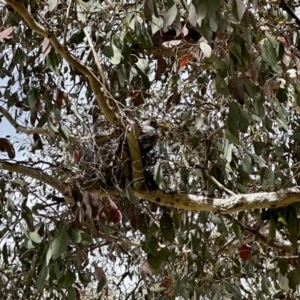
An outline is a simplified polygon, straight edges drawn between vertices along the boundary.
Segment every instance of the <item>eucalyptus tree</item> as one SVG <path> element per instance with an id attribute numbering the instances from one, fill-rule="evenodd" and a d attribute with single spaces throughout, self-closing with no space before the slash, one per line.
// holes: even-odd
<path id="1" fill-rule="evenodd" d="M 8 299 L 82 299 L 87 298 L 130 299 L 265 299 L 298 299 L 300 276 L 298 252 L 300 189 L 299 185 L 300 97 L 299 67 L 300 57 L 300 19 L 296 16 L 298 1 L 236 0 L 101 1 L 61 0 L 37 1 L 3 0 L 1 5 L 0 56 L 1 98 L 0 177 L 0 292 Z"/>

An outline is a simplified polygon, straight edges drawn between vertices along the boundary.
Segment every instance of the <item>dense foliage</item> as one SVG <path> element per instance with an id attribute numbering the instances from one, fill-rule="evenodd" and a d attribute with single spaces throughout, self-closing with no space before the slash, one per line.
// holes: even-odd
<path id="1" fill-rule="evenodd" d="M 298 255 L 300 184 L 300 117 L 300 35 L 299 31 L 300 21 L 296 14 L 298 1 L 236 0 L 97 1 L 65 0 L 3 0 L 0 9 L 0 152 L 0 293 L 6 299 L 205 299 L 300 299 L 300 261 Z"/>

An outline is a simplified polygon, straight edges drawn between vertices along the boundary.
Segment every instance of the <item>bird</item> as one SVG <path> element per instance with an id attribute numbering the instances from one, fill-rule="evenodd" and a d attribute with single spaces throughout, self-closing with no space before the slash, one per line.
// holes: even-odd
<path id="1" fill-rule="evenodd" d="M 148 153 L 153 149 L 156 144 L 158 140 L 158 134 L 157 129 L 158 125 L 156 121 L 152 120 L 144 122 L 143 121 L 141 128 L 141 133 L 138 140 L 140 145 L 141 154 L 144 155 Z"/>

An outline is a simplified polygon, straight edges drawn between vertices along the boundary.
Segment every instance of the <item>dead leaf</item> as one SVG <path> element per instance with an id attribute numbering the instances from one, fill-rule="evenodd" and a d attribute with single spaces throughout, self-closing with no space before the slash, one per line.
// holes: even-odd
<path id="1" fill-rule="evenodd" d="M 81 158 L 81 154 L 79 150 L 78 151 L 77 149 L 73 151 L 73 159 L 74 163 L 78 164 L 79 163 Z"/>
<path id="2" fill-rule="evenodd" d="M 142 272 L 144 272 L 146 274 L 152 275 L 153 273 L 153 271 L 151 267 L 147 261 L 145 261 L 141 264 L 140 268 L 141 267 Z"/>
<path id="3" fill-rule="evenodd" d="M 42 52 L 45 58 L 48 55 L 51 50 L 51 45 L 49 39 L 48 39 L 45 37 L 42 44 Z"/>
<path id="4" fill-rule="evenodd" d="M 181 97 L 181 96 L 178 92 L 178 88 L 176 84 L 173 88 L 173 93 L 168 99 L 166 105 L 166 112 L 167 112 L 172 108 L 180 103 Z"/>
<path id="5" fill-rule="evenodd" d="M 35 113 L 31 113 L 30 118 L 30 122 L 33 127 L 37 118 L 37 112 L 33 112 Z"/>
<path id="6" fill-rule="evenodd" d="M 167 63 L 165 59 L 160 55 L 158 56 L 157 57 L 157 68 L 155 76 L 155 80 L 157 80 L 161 78 L 161 77 L 165 72 L 167 67 Z"/>
<path id="7" fill-rule="evenodd" d="M 41 138 L 38 134 L 33 134 L 34 143 L 35 147 L 35 149 L 43 149 L 43 144 Z"/>
<path id="8" fill-rule="evenodd" d="M 190 62 L 193 57 L 193 55 L 191 54 L 186 54 L 178 58 L 179 67 L 178 71 L 180 71 Z"/>
<path id="9" fill-rule="evenodd" d="M 277 36 L 279 37 L 276 37 L 276 40 L 283 44 L 285 46 L 289 46 L 289 45 L 285 37 L 281 36 Z"/>
<path id="10" fill-rule="evenodd" d="M 95 266 L 94 267 L 94 274 L 96 278 L 99 282 L 103 280 L 103 278 L 106 282 L 106 276 L 103 269 L 101 267 Z"/>
<path id="11" fill-rule="evenodd" d="M 154 0 L 145 0 L 144 7 L 144 13 L 146 20 L 150 22 L 152 21 L 152 16 L 154 11 L 153 4 L 154 6 L 153 1 Z"/>
<path id="12" fill-rule="evenodd" d="M 14 34 L 14 30 L 13 27 L 10 27 L 4 30 L 0 33 L 0 42 L 2 42 L 6 39 L 12 39 Z"/>
<path id="13" fill-rule="evenodd" d="M 9 158 L 12 159 L 16 158 L 15 157 L 15 152 L 14 148 L 12 144 L 8 139 L 4 138 L 0 138 L 0 150 L 1 152 L 5 152 L 7 153 Z"/>
<path id="14" fill-rule="evenodd" d="M 162 46 L 164 46 L 166 48 L 173 48 L 177 47 L 181 44 L 184 43 L 184 40 L 172 40 L 164 42 L 163 41 Z"/>
<path id="15" fill-rule="evenodd" d="M 181 31 L 184 37 L 188 35 L 189 31 L 186 25 L 186 24 L 182 27 Z"/>
<path id="16" fill-rule="evenodd" d="M 212 52 L 212 50 L 209 44 L 205 42 L 200 42 L 200 46 L 199 44 L 201 51 L 202 49 L 203 56 L 209 58 L 211 56 Z"/>
<path id="17" fill-rule="evenodd" d="M 134 105 L 134 106 L 138 106 L 144 103 L 142 95 L 142 93 L 143 92 L 139 91 L 135 93 L 133 98 L 132 101 Z"/>

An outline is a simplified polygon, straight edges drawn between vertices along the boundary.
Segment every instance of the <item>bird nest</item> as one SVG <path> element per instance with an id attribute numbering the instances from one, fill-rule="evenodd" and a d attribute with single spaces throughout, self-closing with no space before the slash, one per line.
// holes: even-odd
<path id="1" fill-rule="evenodd" d="M 106 184 L 106 187 L 114 187 L 121 184 L 127 176 L 130 181 L 130 154 L 124 134 L 116 130 L 102 140 L 96 138 L 86 140 L 79 145 L 81 156 L 79 164 L 79 168 L 82 172 L 81 175 L 85 182 L 92 181 L 100 181 Z M 149 154 L 154 147 L 158 140 L 158 135 L 156 129 L 148 125 L 142 127 L 142 132 L 138 140 L 140 147 L 141 155 L 145 169 L 149 166 Z"/>

